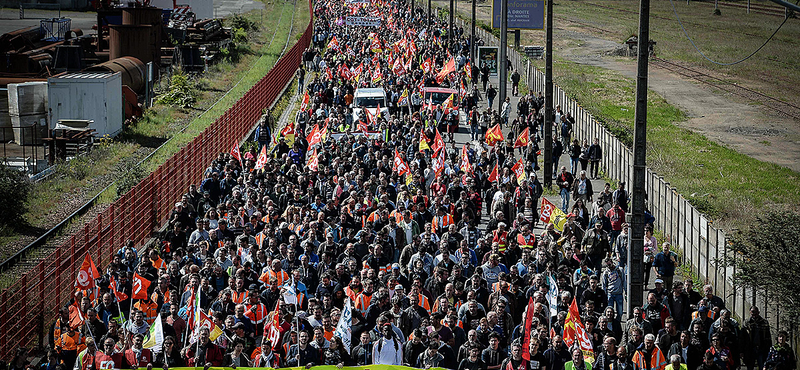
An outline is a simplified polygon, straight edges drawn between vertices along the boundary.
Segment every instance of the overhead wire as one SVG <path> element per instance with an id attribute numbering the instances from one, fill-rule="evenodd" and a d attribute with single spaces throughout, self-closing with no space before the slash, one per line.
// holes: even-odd
<path id="1" fill-rule="evenodd" d="M 754 51 L 747 56 L 743 58 L 733 62 L 728 63 L 720 62 L 713 60 L 704 54 L 698 47 L 693 40 L 689 35 L 680 18 L 675 7 L 674 0 L 670 0 L 673 12 L 684 34 L 694 48 L 703 58 L 712 63 L 723 66 L 729 66 L 733 65 L 738 64 L 747 60 L 753 56 L 766 46 L 773 38 L 788 20 L 790 18 L 786 17 L 784 20 L 779 26 L 769 37 L 765 42 Z"/>

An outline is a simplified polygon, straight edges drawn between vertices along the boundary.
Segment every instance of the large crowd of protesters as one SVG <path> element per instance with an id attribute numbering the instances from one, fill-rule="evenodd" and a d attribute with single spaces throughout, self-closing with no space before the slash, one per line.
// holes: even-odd
<path id="1" fill-rule="evenodd" d="M 141 250 L 131 243 L 122 247 L 102 273 L 92 291 L 80 291 L 49 326 L 46 358 L 35 365 L 44 370 L 198 366 L 265 367 L 357 366 L 377 364 L 467 370 L 672 370 L 795 369 L 795 359 L 786 333 L 773 330 L 754 306 L 748 319 L 737 321 L 710 285 L 695 290 L 692 280 L 675 279 L 678 258 L 667 243 L 659 244 L 648 227 L 645 245 L 647 280 L 656 273 L 654 287 L 646 292 L 647 304 L 624 313 L 627 283 L 628 225 L 625 221 L 629 200 L 624 186 L 593 190 L 590 181 L 598 176 L 599 147 L 571 139 L 571 117 L 557 109 L 554 143 L 555 183 L 560 189 L 567 222 L 561 227 L 540 222 L 539 207 L 543 189 L 537 176 L 543 100 L 531 92 L 521 96 L 512 113 L 510 100 L 493 105 L 497 90 L 489 83 L 488 69 L 470 62 L 470 36 L 458 28 L 449 35 L 446 23 L 402 2 L 321 0 L 314 2 L 315 35 L 298 74 L 303 104 L 295 122 L 273 138 L 265 125 L 241 159 L 224 152 L 206 170 L 202 184 L 192 185 L 175 206 L 160 244 Z M 380 86 L 387 94 L 388 114 L 352 115 L 355 89 Z M 420 91 L 423 86 L 457 89 L 453 106 L 425 102 Z M 590 343 L 583 346 L 564 332 L 570 310 L 577 311 Z M 380 18 L 380 27 L 346 25 L 345 16 Z M 32 368 L 23 349 L 8 365 L 8 369 Z M 487 130 L 499 125 L 509 139 L 487 143 Z M 531 133 L 528 144 L 515 149 L 514 139 L 526 129 Z M 158 347 L 147 346 L 156 324 L 163 333 Z M 470 133 L 469 143 L 456 144 L 459 129 Z M 562 151 L 570 156 L 569 166 L 557 166 Z M 340 323 L 343 313 L 350 317 L 344 337 Z M 524 177 L 514 166 L 522 161 Z"/>

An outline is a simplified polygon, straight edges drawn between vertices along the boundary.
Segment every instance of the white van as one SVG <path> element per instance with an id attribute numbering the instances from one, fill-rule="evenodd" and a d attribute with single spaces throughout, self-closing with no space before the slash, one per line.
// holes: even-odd
<path id="1" fill-rule="evenodd" d="M 388 116 L 388 102 L 386 94 L 383 88 L 360 88 L 355 90 L 353 101 L 351 108 L 353 108 L 353 120 L 354 122 L 358 121 L 363 109 L 368 109 L 369 113 L 373 115 L 377 113 L 377 107 L 380 106 L 381 111 L 381 115 L 385 120 Z"/>

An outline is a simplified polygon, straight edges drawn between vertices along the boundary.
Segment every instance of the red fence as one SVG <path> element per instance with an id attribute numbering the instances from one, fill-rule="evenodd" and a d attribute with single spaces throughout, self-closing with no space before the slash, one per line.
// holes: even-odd
<path id="1" fill-rule="evenodd" d="M 107 209 L 92 220 L 28 272 L 18 278 L 0 297 L 0 358 L 10 360 L 16 348 L 47 343 L 46 333 L 57 315 L 57 310 L 66 303 L 73 292 L 76 274 L 86 254 L 90 253 L 99 270 L 108 265 L 115 251 L 130 239 L 140 246 L 150 237 L 152 232 L 165 222 L 174 204 L 192 183 L 199 184 L 203 172 L 219 152 L 227 152 L 233 143 L 243 139 L 261 116 L 263 108 L 270 106 L 293 76 L 301 61 L 302 52 L 309 46 L 313 30 L 313 6 L 309 0 L 312 17 L 302 37 L 257 84 L 202 133 Z"/>

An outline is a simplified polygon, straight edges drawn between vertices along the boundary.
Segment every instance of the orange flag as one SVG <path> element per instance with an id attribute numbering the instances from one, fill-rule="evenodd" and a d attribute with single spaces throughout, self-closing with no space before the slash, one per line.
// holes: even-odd
<path id="1" fill-rule="evenodd" d="M 520 134 L 516 141 L 514 145 L 514 148 L 525 147 L 529 145 L 530 143 L 529 127 L 526 127 Z"/>
<path id="2" fill-rule="evenodd" d="M 133 277 L 132 286 L 132 294 L 131 299 L 148 299 L 147 290 L 152 282 L 144 278 L 137 273 L 135 273 Z"/>
<path id="3" fill-rule="evenodd" d="M 75 286 L 80 289 L 88 289 L 96 287 L 95 279 L 99 278 L 100 276 L 96 267 L 94 263 L 89 254 L 87 254 L 82 264 L 77 276 Z"/>
<path id="4" fill-rule="evenodd" d="M 262 150 L 259 155 L 254 166 L 254 170 L 258 170 L 262 168 L 266 165 L 268 157 L 267 154 L 267 147 L 266 145 L 262 147 Z"/>

